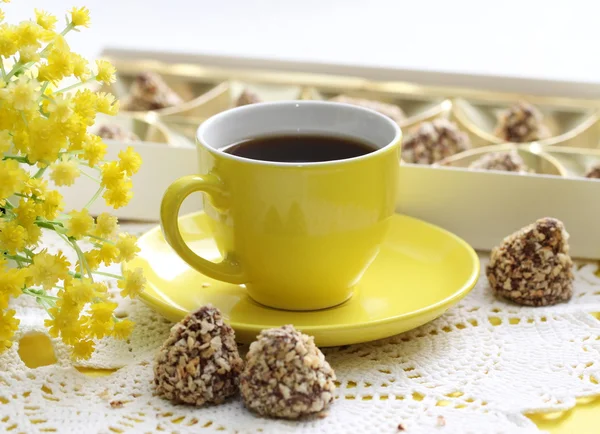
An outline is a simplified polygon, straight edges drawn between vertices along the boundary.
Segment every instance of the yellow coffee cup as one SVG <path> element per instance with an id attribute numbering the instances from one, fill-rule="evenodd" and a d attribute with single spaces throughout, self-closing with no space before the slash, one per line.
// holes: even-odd
<path id="1" fill-rule="evenodd" d="M 184 261 L 206 276 L 235 284 L 245 284 L 250 296 L 259 303 L 275 308 L 291 310 L 313 310 L 336 306 L 351 297 L 355 286 L 378 252 L 396 205 L 399 170 L 400 129 L 392 120 L 372 110 L 340 103 L 308 101 L 254 104 L 225 111 L 204 122 L 196 132 L 200 174 L 183 177 L 172 184 L 165 193 L 161 208 L 161 223 L 166 240 Z M 222 149 L 241 141 L 276 134 L 316 134 L 351 138 L 371 144 L 376 150 L 361 156 L 340 160 L 305 163 L 272 162 L 245 158 L 227 153 Z M 217 263 L 204 259 L 191 250 L 182 239 L 178 225 L 178 213 L 183 200 L 193 192 L 204 192 L 204 210 L 211 223 L 214 238 L 224 260 Z"/>

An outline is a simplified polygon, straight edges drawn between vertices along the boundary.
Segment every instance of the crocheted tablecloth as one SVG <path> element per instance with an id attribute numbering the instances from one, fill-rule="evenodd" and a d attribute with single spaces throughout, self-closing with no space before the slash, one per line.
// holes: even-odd
<path id="1" fill-rule="evenodd" d="M 15 433 L 203 433 L 215 432 L 248 433 L 341 433 L 358 432 L 396 433 L 402 430 L 408 433 L 536 433 L 541 431 L 524 413 L 569 409 L 575 405 L 577 397 L 600 395 L 600 323 L 592 313 L 600 312 L 600 278 L 596 276 L 597 264 L 578 263 L 575 272 L 574 298 L 568 303 L 550 307 L 520 307 L 494 298 L 484 276 L 468 296 L 439 319 L 412 331 L 386 339 L 357 345 L 322 349 L 338 377 L 337 397 L 326 418 L 294 422 L 262 419 L 248 412 L 238 397 L 220 406 L 201 408 L 173 405 L 152 394 L 152 361 L 156 350 L 168 335 L 171 324 L 141 302 L 123 300 L 114 292 L 119 304 L 118 315 L 128 317 L 138 324 L 128 341 L 101 340 L 91 360 L 73 367 L 66 349 L 60 341 L 50 340 L 57 358 L 56 364 L 29 369 L 19 356 L 19 339 L 32 333 L 46 333 L 43 327 L 44 311 L 23 297 L 15 304 L 22 324 L 15 345 L 0 356 L 0 432 Z M 79 372 L 85 368 L 117 370 L 109 375 L 92 376 Z M 44 243 L 52 250 L 60 241 L 48 236 Z M 124 225 L 124 230 L 139 232 L 148 226 Z M 487 256 L 481 255 L 482 270 L 487 262 Z"/>

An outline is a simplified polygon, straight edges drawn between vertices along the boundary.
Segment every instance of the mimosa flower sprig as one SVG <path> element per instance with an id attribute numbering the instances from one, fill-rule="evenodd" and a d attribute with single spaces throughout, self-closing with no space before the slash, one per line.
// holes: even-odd
<path id="1" fill-rule="evenodd" d="M 124 340 L 132 331 L 133 322 L 116 318 L 113 312 L 118 305 L 111 300 L 106 284 L 95 280 L 99 275 L 115 278 L 123 296 L 134 297 L 142 290 L 145 280 L 140 270 L 126 272 L 123 276 L 100 272 L 99 266 L 130 261 L 139 250 L 134 235 L 119 234 L 117 219 L 105 213 L 94 219 L 87 210 L 100 196 L 115 209 L 126 205 L 132 197 L 130 177 L 140 168 L 142 158 L 131 148 L 120 152 L 117 161 L 105 161 L 106 146 L 99 137 L 88 132 L 97 114 L 116 115 L 119 106 L 113 95 L 89 90 L 82 85 L 92 82 L 112 83 L 115 79 L 115 70 L 108 61 L 97 60 L 93 69 L 83 57 L 71 51 L 64 36 L 90 24 L 89 11 L 85 8 L 74 8 L 68 13 L 66 27 L 60 32 L 55 31 L 56 17 L 43 11 L 35 10 L 35 19 L 15 25 L 0 23 L 0 353 L 9 347 L 20 323 L 10 299 L 31 295 L 48 313 L 45 323 L 51 336 L 60 338 L 71 347 L 73 358 L 89 358 L 94 350 L 94 339 L 110 336 Z M 63 196 L 48 182 L 60 187 L 72 185 L 81 174 L 93 179 L 100 185 L 84 209 L 64 212 Z M 63 251 L 51 253 L 40 244 L 42 231 L 54 231 L 77 258 L 74 264 L 69 263 Z M 65 79 L 70 79 L 72 84 L 60 87 Z M 0 22 L 5 18 L 0 10 Z"/>

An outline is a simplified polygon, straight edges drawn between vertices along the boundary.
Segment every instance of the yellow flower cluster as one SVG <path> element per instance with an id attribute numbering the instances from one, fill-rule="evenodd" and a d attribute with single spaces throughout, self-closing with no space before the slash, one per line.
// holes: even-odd
<path id="1" fill-rule="evenodd" d="M 122 296 L 135 298 L 143 289 L 145 280 L 140 270 L 126 272 L 124 276 L 103 272 L 100 267 L 131 261 L 139 250 L 134 236 L 119 232 L 117 218 L 105 213 L 93 218 L 88 210 L 96 198 L 103 197 L 108 206 L 119 209 L 131 200 L 131 177 L 140 169 L 141 159 L 132 147 L 120 152 L 116 161 L 105 161 L 106 147 L 101 138 L 88 132 L 98 114 L 115 115 L 119 108 L 118 101 L 110 94 L 93 91 L 83 85 L 93 82 L 109 84 L 115 80 L 115 69 L 108 61 L 98 60 L 93 67 L 81 56 L 71 51 L 65 37 L 71 30 L 90 26 L 90 16 L 87 8 L 73 8 L 69 13 L 66 28 L 59 32 L 55 30 L 58 18 L 44 11 L 36 10 L 34 19 L 14 25 L 3 23 L 4 15 L 0 10 L 0 352 L 10 347 L 20 321 L 11 300 L 23 295 L 32 296 L 49 314 L 45 323 L 51 335 L 71 346 L 73 358 L 89 358 L 95 349 L 95 339 L 111 336 L 123 340 L 132 332 L 133 322 L 113 315 L 118 305 L 111 300 L 106 283 L 97 280 L 99 275 L 117 279 Z M 98 181 L 98 190 L 85 208 L 65 213 L 63 196 L 51 186 L 64 187 L 73 185 L 82 174 Z M 55 231 L 77 258 L 71 262 L 64 251 L 50 252 L 41 245 L 42 230 Z M 60 88 L 66 78 L 73 84 Z"/>

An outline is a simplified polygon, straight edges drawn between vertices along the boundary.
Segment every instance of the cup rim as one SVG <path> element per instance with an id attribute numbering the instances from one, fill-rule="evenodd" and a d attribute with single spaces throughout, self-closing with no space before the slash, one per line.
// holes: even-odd
<path id="1" fill-rule="evenodd" d="M 267 166 L 278 167 L 318 167 L 347 164 L 361 160 L 371 158 L 389 151 L 389 149 L 400 144 L 402 137 L 402 132 L 399 125 L 390 118 L 372 109 L 350 104 L 340 102 L 326 101 L 293 100 L 289 101 L 263 102 L 241 106 L 229 109 L 212 116 L 202 123 L 198 128 L 196 134 L 196 138 L 197 146 L 201 146 L 211 152 L 219 155 L 224 158 L 235 161 Z M 209 146 L 203 138 L 206 132 L 212 125 L 216 121 L 235 112 L 240 112 L 254 110 L 258 107 L 269 106 L 278 106 L 301 105 L 312 105 L 343 106 L 352 110 L 369 114 L 378 117 L 389 124 L 394 130 L 394 137 L 385 145 L 372 152 L 359 156 L 350 158 L 335 160 L 316 162 L 278 162 L 252 159 L 227 153 L 220 149 Z"/>

